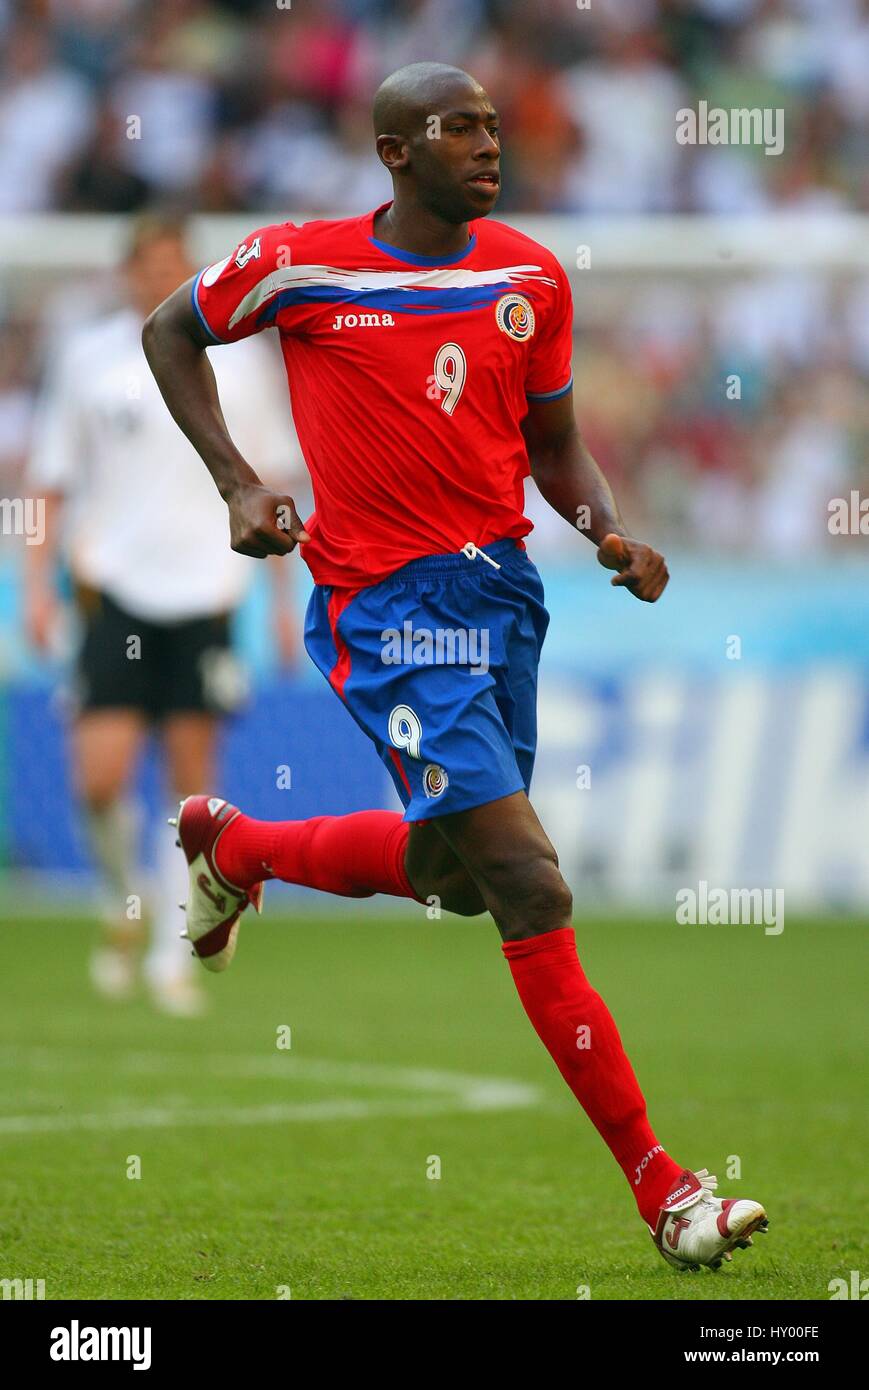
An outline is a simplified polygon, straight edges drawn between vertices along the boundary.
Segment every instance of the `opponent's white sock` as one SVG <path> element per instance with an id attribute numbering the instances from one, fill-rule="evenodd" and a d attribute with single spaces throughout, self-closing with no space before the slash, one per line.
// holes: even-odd
<path id="1" fill-rule="evenodd" d="M 178 904 L 186 900 L 188 889 L 187 867 L 184 855 L 175 845 L 175 832 L 165 823 L 169 814 L 177 815 L 177 802 L 173 802 L 171 810 L 166 812 L 157 828 L 155 863 L 156 881 L 154 885 L 150 946 L 144 963 L 145 975 L 152 984 L 159 985 L 184 979 L 192 974 L 193 957 L 189 943 L 179 937 L 185 922 L 184 914 L 179 910 Z"/>
<path id="2" fill-rule="evenodd" d="M 101 872 L 103 896 L 107 919 L 114 924 L 129 920 L 134 924 L 141 915 L 142 875 L 138 867 L 138 844 L 139 814 L 136 804 L 123 796 L 100 808 L 85 807 L 84 813 L 92 852 Z M 129 914 L 137 911 L 132 895 L 138 895 L 138 916 Z"/>

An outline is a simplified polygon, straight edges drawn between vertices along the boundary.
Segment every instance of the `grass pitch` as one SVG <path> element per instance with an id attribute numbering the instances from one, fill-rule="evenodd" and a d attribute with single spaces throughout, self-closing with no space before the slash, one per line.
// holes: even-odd
<path id="1" fill-rule="evenodd" d="M 867 1267 L 865 1232 L 854 1220 L 867 1209 L 865 1081 L 867 937 L 858 921 L 788 921 L 780 938 L 749 926 L 683 928 L 666 921 L 577 920 L 581 959 L 614 1013 L 648 1100 L 653 1126 L 676 1158 L 718 1172 L 724 1194 L 756 1196 L 767 1205 L 772 1231 L 718 1273 L 678 1274 L 655 1253 L 622 1176 L 558 1075 L 523 1014 L 490 921 L 359 916 L 338 906 L 335 917 L 298 914 L 243 924 L 238 957 L 228 975 L 205 978 L 211 1007 L 204 1021 L 182 1022 L 154 1015 L 143 1000 L 112 1006 L 94 997 L 85 978 L 92 925 L 80 919 L 0 925 L 0 1278 L 44 1279 L 46 1298 L 295 1299 L 575 1299 L 587 1289 L 591 1299 L 827 1299 L 830 1280 Z M 739 1180 L 724 1175 L 739 1160 Z"/>

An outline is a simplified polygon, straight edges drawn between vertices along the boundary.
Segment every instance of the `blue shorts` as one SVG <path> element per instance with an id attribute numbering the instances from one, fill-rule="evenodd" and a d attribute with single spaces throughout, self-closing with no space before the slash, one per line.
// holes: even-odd
<path id="1" fill-rule="evenodd" d="M 316 585 L 306 614 L 305 645 L 310 657 L 343 700 L 360 728 L 371 738 L 390 773 L 406 809 L 405 820 L 417 821 L 464 810 L 529 788 L 536 749 L 537 672 L 542 645 L 549 622 L 540 575 L 523 547 L 509 539 L 487 545 L 484 552 L 501 566 L 497 570 L 478 554 L 473 560 L 460 553 L 426 557 L 410 562 L 378 584 L 355 591 Z"/>

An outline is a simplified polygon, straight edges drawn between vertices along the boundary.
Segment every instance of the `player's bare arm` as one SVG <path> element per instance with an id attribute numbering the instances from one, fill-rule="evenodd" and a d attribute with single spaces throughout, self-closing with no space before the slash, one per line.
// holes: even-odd
<path id="1" fill-rule="evenodd" d="M 250 464 L 244 459 L 230 437 L 221 408 L 215 378 L 205 350 L 209 342 L 192 309 L 192 279 L 181 286 L 146 319 L 141 340 L 150 367 L 171 414 L 206 465 L 229 509 L 231 548 L 239 553 L 256 558 L 285 554 L 309 539 L 291 498 L 265 487 Z"/>
<path id="2" fill-rule="evenodd" d="M 604 567 L 618 571 L 611 584 L 626 587 L 640 600 L 654 603 L 663 592 L 669 577 L 665 560 L 657 551 L 629 536 L 608 482 L 583 441 L 575 419 L 572 393 L 551 401 L 531 401 L 523 427 L 533 477 L 542 495 L 554 509 L 598 546 L 598 559 Z"/>

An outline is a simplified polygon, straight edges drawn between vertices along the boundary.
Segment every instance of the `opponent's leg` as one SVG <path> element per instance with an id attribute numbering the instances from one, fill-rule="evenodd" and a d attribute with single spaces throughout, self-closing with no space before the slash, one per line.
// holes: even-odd
<path id="1" fill-rule="evenodd" d="M 119 998 L 129 994 L 134 983 L 136 956 L 142 933 L 141 917 L 128 915 L 128 901 L 142 889 L 137 852 L 138 818 L 128 796 L 129 783 L 145 736 L 145 720 L 138 711 L 124 708 L 98 709 L 82 712 L 73 726 L 71 739 L 74 783 L 83 808 L 91 849 L 101 874 L 105 896 L 105 917 L 102 942 L 91 958 L 91 980 L 102 993 Z"/>
<path id="2" fill-rule="evenodd" d="M 662 1202 L 682 1171 L 660 1145 L 647 1119 L 645 1101 L 609 1010 L 588 981 L 579 963 L 571 920 L 572 896 L 558 868 L 557 855 L 526 796 L 522 791 L 495 802 L 438 819 L 438 828 L 471 874 L 502 935 L 504 952 L 525 1010 L 566 1081 L 626 1174 L 643 1218 L 654 1228 Z"/>
<path id="3" fill-rule="evenodd" d="M 184 861 L 173 845 L 171 837 L 161 832 L 157 842 L 157 876 L 155 904 L 149 948 L 144 964 L 144 972 L 154 1004 L 163 1011 L 179 1016 L 195 1016 L 202 1012 L 204 1000 L 193 975 L 193 962 L 189 947 L 180 939 L 181 923 L 179 904 L 187 897 L 187 877 Z M 172 812 L 180 799 L 211 783 L 214 776 L 214 752 L 217 729 L 217 717 L 204 711 L 194 710 L 173 713 L 164 717 L 161 732 L 169 783 L 173 794 Z"/>

